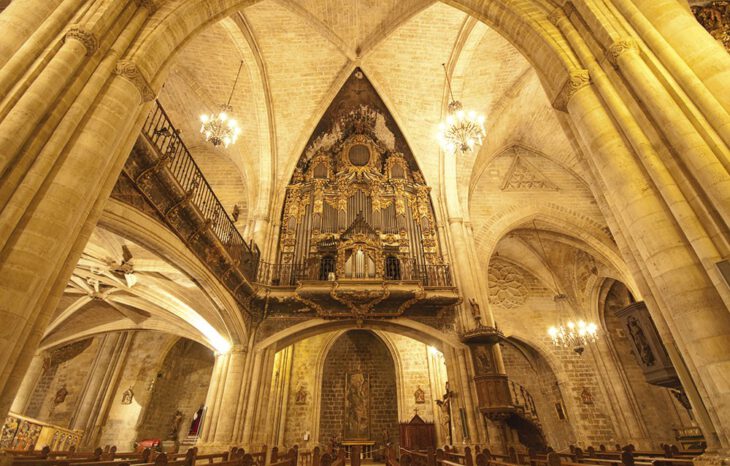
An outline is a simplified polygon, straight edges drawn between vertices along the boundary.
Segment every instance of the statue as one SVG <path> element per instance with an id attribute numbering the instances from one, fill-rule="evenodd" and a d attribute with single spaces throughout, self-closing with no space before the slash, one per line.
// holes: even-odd
<path id="1" fill-rule="evenodd" d="M 54 398 L 54 405 L 58 405 L 64 402 L 69 392 L 66 388 L 65 383 L 56 393 L 56 394 Z"/>
<path id="2" fill-rule="evenodd" d="M 367 438 L 369 434 L 369 391 L 367 374 L 359 372 L 348 374 L 347 378 L 346 411 L 347 438 Z"/>
<path id="3" fill-rule="evenodd" d="M 451 435 L 451 400 L 453 393 L 450 389 L 448 380 L 445 385 L 445 389 L 446 391 L 441 400 L 435 400 L 441 412 L 441 421 L 445 436 L 448 444 L 452 444 Z"/>
<path id="4" fill-rule="evenodd" d="M 425 402 L 425 392 L 421 389 L 420 385 L 418 385 L 416 391 L 415 390 L 414 395 L 415 403 L 418 404 L 424 404 Z"/>
<path id="5" fill-rule="evenodd" d="M 632 316 L 628 318 L 627 323 L 628 329 L 635 346 L 638 352 L 639 357 L 644 365 L 649 366 L 653 366 L 656 360 L 648 341 L 639 322 L 635 317 Z"/>
<path id="6" fill-rule="evenodd" d="M 475 319 L 480 320 L 481 316 L 480 310 L 480 306 L 478 302 L 475 297 L 473 297 L 468 298 L 469 305 L 470 303 L 472 315 Z"/>
<path id="7" fill-rule="evenodd" d="M 491 369 L 492 365 L 492 360 L 490 348 L 484 345 L 479 345 L 472 348 L 472 352 L 473 351 L 476 368 L 475 367 L 477 375 L 484 375 L 489 373 Z"/>
<path id="8" fill-rule="evenodd" d="M 583 403 L 584 404 L 589 405 L 593 405 L 594 403 L 592 395 L 588 389 L 588 388 L 584 387 L 581 393 L 581 399 Z"/>
<path id="9" fill-rule="evenodd" d="M 131 386 L 122 394 L 122 397 L 121 404 L 126 405 L 128 405 L 132 403 L 134 396 L 134 394 Z"/>
<path id="10" fill-rule="evenodd" d="M 196 412 L 193 417 L 188 434 L 190 436 L 198 436 L 203 415 L 205 407 L 201 406 Z"/>
<path id="11" fill-rule="evenodd" d="M 178 439 L 180 427 L 183 417 L 182 411 L 177 410 L 173 416 L 171 421 L 170 430 L 168 434 L 168 439 L 177 441 Z"/>

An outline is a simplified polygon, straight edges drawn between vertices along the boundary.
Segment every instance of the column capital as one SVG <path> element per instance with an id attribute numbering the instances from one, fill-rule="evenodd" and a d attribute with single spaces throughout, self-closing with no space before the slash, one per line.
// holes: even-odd
<path id="1" fill-rule="evenodd" d="M 551 11 L 548 15 L 548 20 L 553 24 L 557 26 L 564 20 L 568 20 L 565 10 L 561 7 L 557 7 Z"/>
<path id="2" fill-rule="evenodd" d="M 570 100 L 577 92 L 591 84 L 591 78 L 587 69 L 575 68 L 569 71 L 569 74 L 562 88 L 556 97 L 553 102 L 553 107 L 561 111 L 567 111 L 567 105 Z"/>
<path id="3" fill-rule="evenodd" d="M 634 39 L 630 38 L 626 38 L 624 39 L 620 39 L 612 43 L 607 50 L 606 55 L 609 61 L 615 66 L 617 66 L 619 57 L 625 53 L 630 51 L 634 51 L 639 52 L 638 43 Z"/>
<path id="4" fill-rule="evenodd" d="M 124 78 L 132 83 L 136 87 L 139 92 L 143 102 L 149 102 L 155 98 L 155 94 L 148 82 L 142 74 L 137 65 L 132 60 L 118 60 L 114 73 Z"/>
<path id="5" fill-rule="evenodd" d="M 85 47 L 87 56 L 91 56 L 98 48 L 98 40 L 94 34 L 76 25 L 71 27 L 66 33 L 64 37 L 64 43 L 70 39 L 74 39 L 81 43 Z"/>
<path id="6" fill-rule="evenodd" d="M 135 3 L 140 7 L 142 7 L 147 8 L 149 15 L 153 15 L 157 8 L 155 4 L 154 0 L 135 0 Z"/>

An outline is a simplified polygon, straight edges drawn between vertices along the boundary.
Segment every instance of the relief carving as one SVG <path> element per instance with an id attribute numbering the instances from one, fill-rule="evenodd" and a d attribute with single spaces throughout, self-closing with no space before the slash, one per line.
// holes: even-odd
<path id="1" fill-rule="evenodd" d="M 511 309 L 524 304 L 527 298 L 528 291 L 526 286 L 524 277 L 518 270 L 511 266 L 502 262 L 496 261 L 492 261 L 489 266 L 488 276 L 489 278 L 489 292 L 490 302 L 507 309 Z"/>
<path id="2" fill-rule="evenodd" d="M 501 189 L 504 191 L 521 191 L 544 190 L 558 190 L 557 186 L 546 178 L 540 171 L 529 162 L 522 157 L 516 156 L 504 179 Z"/>
<path id="3" fill-rule="evenodd" d="M 567 111 L 567 106 L 572 97 L 579 91 L 591 84 L 590 74 L 589 74 L 588 70 L 575 68 L 570 71 L 568 78 L 560 91 L 554 100 L 553 105 L 556 109 L 563 111 Z"/>
<path id="4" fill-rule="evenodd" d="M 98 41 L 94 34 L 81 28 L 77 26 L 78 27 L 73 27 L 66 32 L 64 40 L 73 39 L 78 41 L 85 47 L 87 56 L 91 56 L 98 48 Z"/>
<path id="5" fill-rule="evenodd" d="M 140 71 L 136 64 L 130 60 L 121 60 L 116 64 L 115 73 L 131 82 L 138 90 L 143 101 L 146 102 L 154 100 L 155 94 L 151 87 Z"/>

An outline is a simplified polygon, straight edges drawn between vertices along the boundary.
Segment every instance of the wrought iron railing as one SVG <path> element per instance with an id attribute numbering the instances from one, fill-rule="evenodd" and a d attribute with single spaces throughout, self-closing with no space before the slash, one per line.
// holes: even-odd
<path id="1" fill-rule="evenodd" d="M 234 223 L 213 191 L 161 105 L 156 100 L 156 105 L 147 118 L 142 129 L 142 134 L 151 145 L 155 147 L 167 161 L 167 167 L 190 203 L 197 209 L 243 274 L 251 281 L 255 276 L 260 253 L 256 246 L 247 244 L 238 231 Z"/>
<path id="2" fill-rule="evenodd" d="M 334 274 L 322 270 L 322 266 L 319 262 L 307 263 L 293 263 L 285 264 L 260 262 L 256 282 L 266 285 L 279 286 L 295 286 L 302 280 L 319 281 L 327 281 L 332 279 L 349 278 L 353 277 L 338 277 Z M 395 281 L 417 281 L 426 287 L 452 287 L 453 283 L 449 265 L 425 265 L 413 264 L 406 261 L 401 263 L 400 270 L 387 272 L 384 277 L 372 277 L 376 280 Z"/>

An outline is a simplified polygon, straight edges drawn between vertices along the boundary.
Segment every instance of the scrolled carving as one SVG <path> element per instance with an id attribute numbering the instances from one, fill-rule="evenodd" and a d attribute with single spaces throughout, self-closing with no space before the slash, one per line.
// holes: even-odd
<path id="1" fill-rule="evenodd" d="M 568 78 L 553 103 L 553 105 L 557 110 L 566 111 L 568 103 L 570 100 L 577 92 L 591 84 L 591 79 L 588 70 L 582 69 L 574 69 L 570 71 Z"/>
<path id="2" fill-rule="evenodd" d="M 528 291 L 525 282 L 524 276 L 515 268 L 505 263 L 492 261 L 490 264 L 488 273 L 489 281 L 489 294 L 490 302 L 507 309 L 511 309 L 524 304 L 527 298 Z"/>
<path id="3" fill-rule="evenodd" d="M 66 33 L 64 37 L 64 41 L 67 41 L 69 39 L 74 39 L 81 43 L 85 47 L 87 56 L 91 56 L 98 48 L 98 41 L 95 35 L 92 33 L 79 27 L 71 27 Z"/>
<path id="4" fill-rule="evenodd" d="M 607 56 L 609 60 L 612 64 L 617 65 L 619 57 L 625 53 L 631 51 L 638 51 L 638 45 L 636 41 L 630 38 L 616 41 L 608 48 L 607 52 Z"/>
<path id="5" fill-rule="evenodd" d="M 697 20 L 715 39 L 722 43 L 726 50 L 730 53 L 730 1 L 726 0 L 719 0 L 703 5 L 692 6 L 691 9 Z"/>
<path id="6" fill-rule="evenodd" d="M 148 12 L 149 15 L 153 15 L 157 8 L 153 0 L 135 0 L 135 3 L 140 7 L 147 8 Z"/>
<path id="7" fill-rule="evenodd" d="M 554 9 L 553 9 L 548 16 L 548 20 L 553 24 L 557 26 L 561 20 L 567 19 L 565 12 L 562 7 L 558 7 Z"/>
<path id="8" fill-rule="evenodd" d="M 144 77 L 135 63 L 130 60 L 121 60 L 116 64 L 115 73 L 131 82 L 138 90 L 143 101 L 146 102 L 154 100 L 155 94 L 147 81 Z"/>

